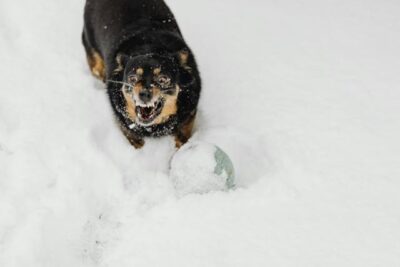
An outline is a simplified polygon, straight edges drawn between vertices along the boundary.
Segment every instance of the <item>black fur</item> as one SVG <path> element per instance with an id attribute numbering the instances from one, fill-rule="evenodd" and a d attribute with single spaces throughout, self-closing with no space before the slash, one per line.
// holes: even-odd
<path id="1" fill-rule="evenodd" d="M 172 134 L 179 138 L 179 129 L 189 120 L 195 116 L 201 88 L 201 82 L 194 56 L 184 40 L 177 23 L 171 11 L 162 0 L 87 0 L 85 8 L 83 38 L 83 43 L 88 55 L 94 51 L 100 54 L 104 61 L 105 69 L 105 80 L 108 93 L 114 112 L 125 130 L 139 139 L 150 136 L 155 137 Z M 125 103 L 120 84 L 110 81 L 124 81 L 124 70 L 119 69 L 118 56 L 124 68 L 129 59 L 141 55 L 152 55 L 149 57 L 168 57 L 174 62 L 179 62 L 179 54 L 182 50 L 188 53 L 187 67 L 170 67 L 170 71 L 176 74 L 177 82 L 181 88 L 177 103 L 178 109 L 176 114 L 163 124 L 146 127 L 141 126 L 129 127 L 133 123 L 124 115 Z"/>

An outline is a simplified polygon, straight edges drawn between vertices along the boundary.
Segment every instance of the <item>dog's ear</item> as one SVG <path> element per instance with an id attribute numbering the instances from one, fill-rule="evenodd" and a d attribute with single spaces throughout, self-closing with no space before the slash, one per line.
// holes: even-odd
<path id="1" fill-rule="evenodd" d="M 188 65 L 190 53 L 188 50 L 184 49 L 179 51 L 178 52 L 177 54 L 180 66 L 181 67 L 185 69 L 190 71 L 191 69 L 189 65 Z"/>
<path id="2" fill-rule="evenodd" d="M 179 82 L 181 86 L 185 87 L 189 86 L 194 83 L 195 78 L 194 77 L 192 73 L 192 69 L 189 65 L 189 59 L 190 53 L 188 50 L 184 49 L 177 52 L 177 55 L 180 66 L 179 77 Z"/>

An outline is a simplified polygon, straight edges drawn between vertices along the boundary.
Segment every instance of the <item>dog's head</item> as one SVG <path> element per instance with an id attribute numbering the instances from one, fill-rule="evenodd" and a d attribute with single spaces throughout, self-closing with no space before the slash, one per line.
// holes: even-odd
<path id="1" fill-rule="evenodd" d="M 180 90 L 193 82 L 194 77 L 192 77 L 190 69 L 187 64 L 189 55 L 187 51 L 182 51 L 174 55 L 164 55 L 150 54 L 133 57 L 119 56 L 118 59 L 120 66 L 124 71 L 123 85 L 122 90 L 126 103 L 126 110 L 131 120 L 140 125 L 145 126 L 160 124 L 165 122 L 172 116 L 176 114 L 178 109 L 177 102 Z"/>

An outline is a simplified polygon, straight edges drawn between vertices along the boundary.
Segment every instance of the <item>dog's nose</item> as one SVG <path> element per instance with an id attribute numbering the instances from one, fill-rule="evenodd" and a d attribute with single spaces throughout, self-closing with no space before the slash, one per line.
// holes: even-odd
<path id="1" fill-rule="evenodd" d="M 152 98 L 152 92 L 148 90 L 142 90 L 139 94 L 139 96 L 140 100 L 144 102 L 145 103 L 149 102 Z"/>

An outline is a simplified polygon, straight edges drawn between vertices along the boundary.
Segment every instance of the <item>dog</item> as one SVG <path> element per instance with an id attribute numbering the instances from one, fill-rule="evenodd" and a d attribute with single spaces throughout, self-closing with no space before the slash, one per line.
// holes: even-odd
<path id="1" fill-rule="evenodd" d="M 178 148 L 189 140 L 191 136 L 201 90 L 201 81 L 194 55 L 184 40 L 174 15 L 163 0 L 86 0 L 82 39 L 86 54 L 89 67 L 93 75 L 105 83 L 111 105 L 121 129 L 123 133 L 135 148 L 141 148 L 145 143 L 144 139 L 148 137 L 174 136 Z"/>

